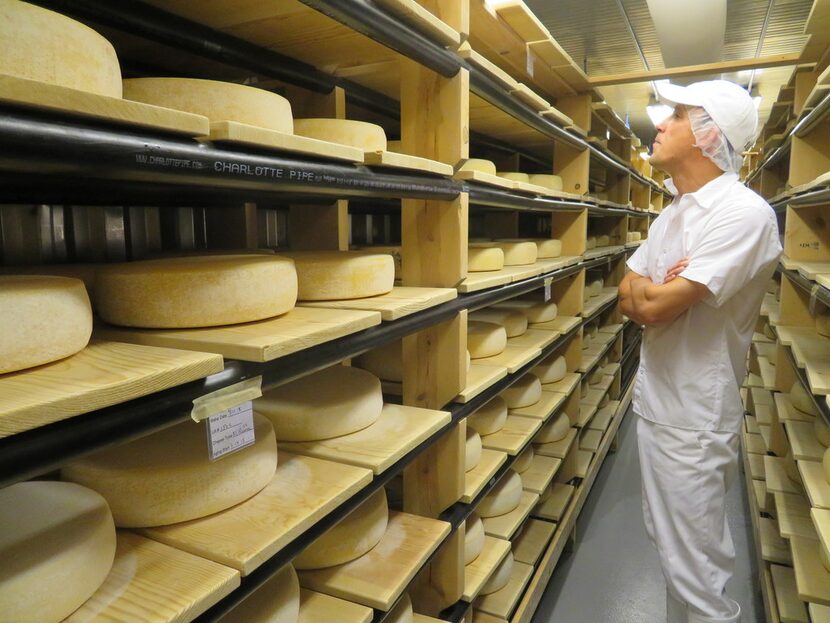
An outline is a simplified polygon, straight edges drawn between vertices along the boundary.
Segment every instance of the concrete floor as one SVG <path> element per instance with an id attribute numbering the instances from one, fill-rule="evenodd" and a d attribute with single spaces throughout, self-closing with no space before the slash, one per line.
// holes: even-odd
<path id="1" fill-rule="evenodd" d="M 637 450 L 636 415 L 630 411 L 621 425 L 618 452 L 608 455 L 577 523 L 577 543 L 573 550 L 564 553 L 534 616 L 533 623 L 661 623 L 665 621 L 665 587 L 656 552 L 647 537 L 642 519 L 640 470 Z M 755 623 L 763 620 L 763 607 L 752 543 L 752 529 L 747 505 L 745 481 L 742 472 L 727 495 L 728 516 L 737 554 L 736 571 L 728 587 L 728 595 L 740 602 L 743 612 L 742 623 Z"/>

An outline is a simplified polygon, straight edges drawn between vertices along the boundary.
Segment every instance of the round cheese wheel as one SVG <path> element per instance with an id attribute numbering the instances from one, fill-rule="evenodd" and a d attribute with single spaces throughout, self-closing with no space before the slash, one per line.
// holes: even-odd
<path id="1" fill-rule="evenodd" d="M 494 323 L 504 327 L 508 338 L 519 336 L 526 332 L 528 324 L 527 318 L 522 313 L 508 309 L 494 308 L 486 308 L 471 312 L 469 315 L 470 320 Z"/>
<path id="2" fill-rule="evenodd" d="M 827 483 L 830 484 L 830 447 L 824 452 L 822 460 L 824 476 Z"/>
<path id="3" fill-rule="evenodd" d="M 586 242 L 586 248 L 589 250 L 596 248 L 597 244 L 597 240 L 596 236 L 588 236 Z"/>
<path id="4" fill-rule="evenodd" d="M 394 284 L 394 261 L 391 255 L 366 253 L 351 251 L 298 251 L 286 253 L 286 256 L 294 260 L 298 281 L 298 300 L 309 301 L 353 299 L 382 295 L 392 291 Z"/>
<path id="5" fill-rule="evenodd" d="M 562 241 L 558 239 L 536 239 L 533 241 L 537 243 L 538 257 L 540 259 L 548 259 L 557 258 L 562 255 Z"/>
<path id="6" fill-rule="evenodd" d="M 293 563 L 297 570 L 326 568 L 352 561 L 367 553 L 378 544 L 386 531 L 388 520 L 388 507 L 385 490 L 381 487 L 354 510 L 314 541 L 294 559 Z"/>
<path id="7" fill-rule="evenodd" d="M 491 576 L 480 590 L 480 595 L 487 595 L 495 592 L 505 587 L 509 581 L 512 574 L 514 559 L 512 551 L 508 551 L 507 555 L 501 563 L 496 568 Z"/>
<path id="8" fill-rule="evenodd" d="M 411 600 L 408 594 L 404 593 L 398 602 L 387 615 L 383 620 L 386 623 L 412 623 L 414 618 L 413 613 L 413 608 Z"/>
<path id="9" fill-rule="evenodd" d="M 589 377 L 588 381 L 590 385 L 595 385 L 601 382 L 604 375 L 602 369 L 599 367 L 593 371 Z"/>
<path id="10" fill-rule="evenodd" d="M 826 313 L 817 315 L 815 318 L 816 324 L 816 329 L 819 334 L 825 336 L 830 337 L 830 314 Z"/>
<path id="11" fill-rule="evenodd" d="M 594 297 L 601 294 L 604 286 L 604 280 L 601 278 L 593 278 L 588 282 L 587 287 L 590 297 Z"/>
<path id="12" fill-rule="evenodd" d="M 88 343 L 92 332 L 92 312 L 87 292 L 82 281 L 66 277 L 9 275 L 0 277 L 0 370 L 0 374 L 38 366 L 70 356 L 84 349 Z"/>
<path id="13" fill-rule="evenodd" d="M 532 242 L 498 242 L 497 245 L 504 253 L 504 262 L 505 266 L 512 266 L 532 264 L 536 262 L 538 253 L 538 248 L 536 244 Z"/>
<path id="14" fill-rule="evenodd" d="M 263 489 L 273 478 L 277 465 L 277 448 L 273 427 L 267 419 L 254 413 L 255 441 L 253 445 L 225 456 L 219 461 L 210 461 L 204 425 L 188 421 L 122 445 L 104 450 L 69 464 L 62 471 L 62 478 L 81 484 L 99 492 L 109 503 L 116 525 L 120 527 L 146 527 L 166 525 L 203 517 L 226 509 L 251 497 Z"/>
<path id="15" fill-rule="evenodd" d="M 540 380 L 537 376 L 528 372 L 500 393 L 507 405 L 508 409 L 515 409 L 532 405 L 537 403 L 541 398 L 542 389 Z"/>
<path id="16" fill-rule="evenodd" d="M 817 415 L 814 421 L 814 429 L 816 438 L 821 445 L 825 447 L 830 446 L 830 429 L 824 421 L 822 415 Z"/>
<path id="17" fill-rule="evenodd" d="M 292 261 L 280 256 L 256 255 L 202 256 L 139 261 L 102 266 L 96 274 L 95 297 L 96 312 L 106 321 L 116 325 L 147 328 L 184 328 L 218 326 L 249 322 L 281 315 L 293 309 L 297 298 L 297 278 Z"/>
<path id="18" fill-rule="evenodd" d="M 465 469 L 466 473 L 475 468 L 480 462 L 482 451 L 482 441 L 479 433 L 472 429 L 468 429 L 466 436 Z"/>
<path id="19" fill-rule="evenodd" d="M 541 186 L 556 191 L 563 191 L 563 181 L 561 176 L 548 174 L 531 174 L 529 177 L 529 183 Z"/>
<path id="20" fill-rule="evenodd" d="M 301 136 L 347 145 L 366 151 L 384 151 L 388 148 L 385 132 L 381 126 L 367 122 L 341 119 L 321 118 L 294 119 L 294 133 Z"/>
<path id="21" fill-rule="evenodd" d="M 491 160 L 483 159 L 469 158 L 460 168 L 460 170 L 469 171 L 478 171 L 492 175 L 496 175 L 496 166 Z"/>
<path id="22" fill-rule="evenodd" d="M 219 623 L 297 623 L 299 615 L 300 601 L 300 587 L 298 577 L 294 568 L 291 564 L 287 564 L 226 615 L 219 619 Z"/>
<path id="23" fill-rule="evenodd" d="M 0 73 L 30 80 L 62 86 L 109 97 L 121 98 L 122 93 L 120 65 L 113 46 L 103 37 L 82 23 L 55 12 L 24 2 L 13 0 L 1 0 L 0 8 Z"/>
<path id="24" fill-rule="evenodd" d="M 798 410 L 809 415 L 816 416 L 820 415 L 812 399 L 800 381 L 796 380 L 793 384 L 790 390 L 790 399 L 794 407 Z"/>
<path id="25" fill-rule="evenodd" d="M 608 405 L 610 401 L 610 397 L 609 397 L 608 393 L 607 393 L 602 396 L 598 405 L 598 408 L 603 408 Z"/>
<path id="26" fill-rule="evenodd" d="M 72 483 L 44 481 L 20 482 L 0 490 L 0 584 L 0 610 L 4 623 L 60 623 L 96 592 L 107 578 L 113 563 L 116 547 L 116 534 L 112 516 L 105 500 L 94 491 Z"/>
<path id="27" fill-rule="evenodd" d="M 529 324 L 534 324 L 546 322 L 553 320 L 557 317 L 558 311 L 558 307 L 556 303 L 552 301 L 546 303 L 545 301 L 528 298 L 517 298 L 496 303 L 493 307 L 501 309 L 508 309 L 520 312 L 526 317 Z"/>
<path id="28" fill-rule="evenodd" d="M 81 280 L 84 284 L 90 299 L 93 298 L 95 275 L 100 264 L 71 263 L 73 264 L 46 264 L 22 266 L 0 266 L 0 274 L 13 275 L 41 275 L 65 277 Z"/>
<path id="29" fill-rule="evenodd" d="M 473 413 L 468 416 L 467 421 L 468 428 L 476 430 L 480 435 L 485 436 L 496 432 L 502 429 L 505 423 L 508 414 L 507 405 L 502 396 L 495 396 L 489 401 Z"/>
<path id="30" fill-rule="evenodd" d="M 231 121 L 288 134 L 293 134 L 293 120 L 290 102 L 286 98 L 267 90 L 235 83 L 212 80 L 185 78 L 151 77 L 124 80 L 124 98 L 131 100 L 205 116 L 212 122 Z"/>
<path id="31" fill-rule="evenodd" d="M 633 232 L 628 232 L 628 233 L 627 237 L 629 242 L 637 242 L 642 240 L 642 233 L 637 231 Z"/>
<path id="32" fill-rule="evenodd" d="M 524 451 L 517 457 L 512 466 L 513 470 L 520 474 L 525 472 L 530 466 L 534 457 L 534 451 L 532 445 L 528 444 Z"/>
<path id="33" fill-rule="evenodd" d="M 567 363 L 563 355 L 552 355 L 533 368 L 532 373 L 537 376 L 542 384 L 555 383 L 562 380 L 567 375 Z"/>
<path id="34" fill-rule="evenodd" d="M 361 251 L 365 253 L 378 254 L 388 254 L 392 256 L 394 264 L 395 276 L 396 281 L 401 277 L 402 267 L 402 252 L 400 246 L 371 245 L 373 246 L 359 247 L 355 247 L 351 250 Z"/>
<path id="35" fill-rule="evenodd" d="M 597 247 L 604 247 L 609 246 L 610 242 L 610 237 L 607 235 L 599 235 L 601 236 L 597 236 Z"/>
<path id="36" fill-rule="evenodd" d="M 585 350 L 589 348 L 593 339 L 593 337 L 589 334 L 584 332 L 583 336 L 582 345 L 582 349 Z"/>
<path id="37" fill-rule="evenodd" d="M 825 547 L 819 542 L 819 557 L 822 564 L 825 569 L 830 573 L 830 558 Z"/>
<path id="38" fill-rule="evenodd" d="M 465 547 L 464 551 L 465 557 L 465 566 L 474 561 L 480 554 L 483 548 L 485 540 L 485 534 L 482 520 L 477 515 L 473 514 L 467 518 L 465 525 Z"/>
<path id="39" fill-rule="evenodd" d="M 773 329 L 769 323 L 765 323 L 764 327 L 763 328 L 763 332 L 766 337 L 772 340 L 777 340 L 776 335 Z"/>
<path id="40" fill-rule="evenodd" d="M 542 444 L 560 441 L 566 437 L 571 426 L 568 416 L 564 413 L 560 413 L 556 418 L 549 421 L 539 430 L 533 440 L 534 443 Z"/>
<path id="41" fill-rule="evenodd" d="M 481 501 L 476 510 L 479 516 L 485 518 L 504 515 L 516 509 L 519 505 L 522 491 L 522 484 L 520 476 L 514 470 L 508 470 L 492 489 Z"/>
<path id="42" fill-rule="evenodd" d="M 523 183 L 529 183 L 529 175 L 525 173 L 519 172 L 497 172 L 497 175 L 506 179 Z"/>
<path id="43" fill-rule="evenodd" d="M 377 421 L 380 416 L 383 406 L 381 383 L 377 377 L 362 369 L 340 365 L 336 365 L 264 392 L 262 397 L 254 401 L 254 410 L 265 416 L 273 423 L 277 438 L 280 442 L 314 441 L 347 435 L 366 428 Z"/>
<path id="44" fill-rule="evenodd" d="M 489 357 L 500 354 L 506 348 L 507 342 L 507 333 L 504 327 L 490 322 L 468 321 L 467 334 L 468 349 L 471 355 L 472 359 L 477 359 Z"/>
<path id="45" fill-rule="evenodd" d="M 497 271 L 504 268 L 505 257 L 502 249 L 495 247 L 480 247 L 470 246 L 468 249 L 468 272 L 482 272 Z"/>
<path id="46" fill-rule="evenodd" d="M 802 481 L 800 474 L 798 470 L 797 465 L 791 454 L 787 454 L 787 455 L 784 459 L 785 472 L 791 481 L 800 485 Z"/>
<path id="47" fill-rule="evenodd" d="M 403 382 L 403 368 L 402 341 L 396 340 L 357 356 L 353 361 L 353 365 L 366 370 L 381 379 L 393 382 Z"/>

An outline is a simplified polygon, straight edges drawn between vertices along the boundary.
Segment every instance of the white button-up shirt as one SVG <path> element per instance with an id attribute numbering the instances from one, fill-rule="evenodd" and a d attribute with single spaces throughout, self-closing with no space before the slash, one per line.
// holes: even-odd
<path id="1" fill-rule="evenodd" d="M 634 410 L 642 417 L 660 424 L 696 430 L 739 432 L 743 413 L 739 387 L 745 375 L 746 358 L 765 291 L 782 250 L 775 213 L 763 199 L 740 183 L 737 174 L 725 173 L 695 192 L 677 196 L 651 225 L 647 239 L 627 262 L 630 269 L 661 285 L 668 270 L 686 256 L 690 264 L 679 276 L 705 285 L 711 294 L 688 309 L 668 325 L 645 328 L 640 361 L 634 393 Z M 668 179 L 666 186 L 674 194 L 677 190 Z"/>

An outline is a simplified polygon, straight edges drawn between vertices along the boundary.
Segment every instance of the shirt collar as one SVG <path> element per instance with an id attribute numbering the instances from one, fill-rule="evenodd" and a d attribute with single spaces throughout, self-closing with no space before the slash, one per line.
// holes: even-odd
<path id="1" fill-rule="evenodd" d="M 739 178 L 738 174 L 730 172 L 724 172 L 723 174 L 707 183 L 695 192 L 683 195 L 684 198 L 688 197 L 700 206 L 704 208 L 710 208 L 718 201 Z M 677 189 L 670 177 L 663 182 L 671 194 L 675 195 L 675 202 L 677 199 Z"/>

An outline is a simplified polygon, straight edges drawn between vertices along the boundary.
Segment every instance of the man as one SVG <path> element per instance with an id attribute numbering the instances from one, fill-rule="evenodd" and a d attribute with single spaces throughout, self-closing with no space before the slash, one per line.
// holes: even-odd
<path id="1" fill-rule="evenodd" d="M 740 619 L 740 605 L 725 595 L 725 586 L 733 571 L 735 553 L 725 514 L 725 494 L 736 473 L 743 409 L 738 388 L 745 374 L 745 361 L 764 293 L 781 251 L 775 214 L 764 200 L 738 181 L 742 152 L 754 142 L 758 117 L 749 93 L 734 83 L 717 79 L 683 87 L 669 85 L 660 89 L 662 97 L 675 108 L 673 114 L 658 126 L 650 163 L 673 176 L 665 184 L 676 197 L 650 227 L 649 236 L 627 263 L 630 270 L 619 285 L 621 311 L 645 327 L 633 404 L 638 417 L 638 434 L 643 486 L 643 509 L 647 532 L 656 546 L 667 585 L 667 618 L 670 623 L 737 623 Z"/>

